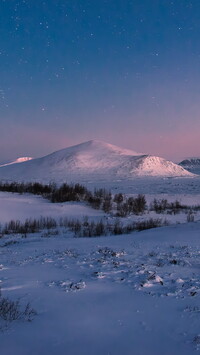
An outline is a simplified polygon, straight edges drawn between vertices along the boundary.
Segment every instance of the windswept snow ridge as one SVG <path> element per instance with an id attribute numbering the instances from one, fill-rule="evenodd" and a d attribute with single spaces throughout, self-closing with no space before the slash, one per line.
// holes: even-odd
<path id="1" fill-rule="evenodd" d="M 136 177 L 190 177 L 194 175 L 182 167 L 170 161 L 155 156 L 147 155 L 142 155 L 131 150 L 124 149 L 101 141 L 92 140 L 87 142 L 58 151 L 44 157 L 27 161 L 22 164 L 14 164 L 7 166 L 0 167 L 0 179 L 8 180 L 27 181 L 53 181 L 57 182 L 68 181 L 107 181 L 115 181 L 121 179 L 126 179 L 130 180 Z"/>
<path id="2" fill-rule="evenodd" d="M 18 158 L 14 161 L 1 165 L 0 166 L 1 167 L 10 165 L 20 163 L 21 163 L 34 159 L 31 157 L 20 157 Z"/>

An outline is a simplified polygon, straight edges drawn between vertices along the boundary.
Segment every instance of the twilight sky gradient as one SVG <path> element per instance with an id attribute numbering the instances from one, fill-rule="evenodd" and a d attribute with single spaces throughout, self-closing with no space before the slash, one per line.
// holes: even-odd
<path id="1" fill-rule="evenodd" d="M 24 155 L 38 157 L 70 145 L 93 139 L 101 139 L 110 143 L 138 151 L 162 156 L 176 161 L 188 156 L 200 156 L 200 0 L 194 0 L 57 0 L 0 0 L 0 161 L 4 161 Z"/>

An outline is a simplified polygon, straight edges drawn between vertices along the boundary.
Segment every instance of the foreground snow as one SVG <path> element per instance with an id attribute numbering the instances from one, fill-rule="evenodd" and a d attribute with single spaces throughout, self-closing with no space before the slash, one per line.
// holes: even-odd
<path id="1" fill-rule="evenodd" d="M 0 242 L 0 276 L 3 295 L 13 299 L 20 298 L 21 302 L 30 302 L 38 314 L 31 323 L 16 321 L 10 324 L 0 332 L 1 353 L 5 355 L 16 354 L 24 355 L 31 354 L 60 354 L 81 355 L 85 354 L 142 355 L 179 354 L 188 355 L 196 352 L 199 348 L 199 334 L 200 330 L 199 309 L 200 276 L 199 265 L 200 258 L 199 247 L 200 223 L 172 226 L 133 234 L 128 236 L 76 239 L 66 234 L 43 238 L 38 235 L 29 236 L 25 239 L 18 237 L 2 238 Z"/>
<path id="2" fill-rule="evenodd" d="M 185 213 L 174 215 L 157 215 L 152 211 L 140 216 L 130 216 L 122 221 L 147 219 L 151 217 L 167 218 L 173 225 L 143 232 L 135 232 L 130 235 L 114 236 L 95 238 L 74 238 L 72 234 L 59 227 L 55 230 L 29 235 L 25 238 L 20 235 L 3 236 L 0 240 L 0 285 L 2 296 L 16 301 L 18 298 L 21 306 L 29 303 L 37 312 L 32 321 L 19 320 L 11 322 L 0 321 L 0 352 L 4 355 L 50 354 L 71 355 L 122 355 L 150 355 L 174 355 L 178 354 L 189 355 L 200 351 L 200 322 L 199 318 L 200 278 L 200 238 L 200 212 L 196 211 L 195 218 L 196 223 L 185 224 L 187 217 Z M 71 218 L 82 218 L 87 215 L 94 220 L 105 218 L 112 223 L 112 216 L 105 215 L 102 211 L 95 210 L 81 203 L 66 203 L 54 204 L 37 196 L 15 194 L 2 192 L 0 196 L 0 217 L 2 225 L 12 219 L 23 221 L 27 218 L 37 218 L 50 216 L 56 219 L 67 216 Z M 167 180 L 164 184 L 160 179 L 160 185 L 156 185 L 146 196 L 148 204 L 155 198 L 167 198 L 169 202 L 177 199 L 182 203 L 191 206 L 199 204 L 198 184 L 188 187 L 183 195 L 177 185 L 179 180 Z M 123 189 L 130 194 L 142 192 L 142 189 L 136 191 L 127 184 Z M 118 192 L 112 184 L 112 190 Z M 137 187 L 146 188 L 143 184 Z"/>

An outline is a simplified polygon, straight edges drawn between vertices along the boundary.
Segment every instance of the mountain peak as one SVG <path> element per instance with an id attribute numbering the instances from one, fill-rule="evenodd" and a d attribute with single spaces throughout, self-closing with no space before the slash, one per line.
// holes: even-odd
<path id="1" fill-rule="evenodd" d="M 129 180 L 138 177 L 174 177 L 195 176 L 182 167 L 164 159 L 155 156 L 140 154 L 130 150 L 118 147 L 100 140 L 91 140 L 77 145 L 60 150 L 43 157 L 31 160 L 29 158 L 20 165 L 16 160 L 14 165 L 6 166 L 0 168 L 0 179 L 22 181 L 43 181 L 47 182 L 52 181 L 58 182 L 69 181 L 73 182 L 94 181 L 112 181 L 120 179 Z"/>
<path id="2" fill-rule="evenodd" d="M 70 149 L 74 151 L 81 152 L 92 150 L 90 151 L 94 153 L 94 154 L 97 153 L 97 154 L 101 152 L 103 153 L 112 154 L 128 155 L 132 155 L 137 156 L 142 154 L 140 153 L 138 153 L 132 150 L 123 148 L 117 146 L 106 142 L 102 140 L 98 140 L 94 139 L 69 147 L 70 148 L 65 148 L 65 150 L 69 150 Z"/>

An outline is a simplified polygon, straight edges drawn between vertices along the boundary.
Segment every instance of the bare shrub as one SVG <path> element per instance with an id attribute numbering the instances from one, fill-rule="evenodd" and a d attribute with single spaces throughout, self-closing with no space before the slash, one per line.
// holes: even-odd
<path id="1" fill-rule="evenodd" d="M 160 219 L 155 219 L 151 218 L 148 220 L 137 222 L 131 222 L 127 224 L 123 224 L 119 218 L 115 218 L 110 224 L 106 219 L 102 219 L 96 222 L 94 221 L 90 221 L 87 216 L 81 221 L 77 219 L 60 218 L 59 222 L 51 218 L 42 218 L 38 220 L 27 220 L 23 223 L 19 221 L 12 221 L 6 224 L 3 230 L 3 234 L 20 234 L 26 238 L 28 233 L 35 233 L 39 232 L 44 231 L 41 235 L 41 237 L 46 237 L 55 236 L 59 234 L 59 230 L 55 227 L 60 227 L 68 230 L 74 233 L 74 236 L 79 237 L 96 237 L 100 236 L 113 235 L 128 234 L 134 231 L 139 231 L 147 229 L 165 226 L 168 224 L 167 221 L 163 221 Z M 7 242 L 0 247 L 6 247 L 18 243 L 18 241 L 12 240 Z"/>
<path id="2" fill-rule="evenodd" d="M 150 210 L 152 210 L 159 214 L 162 213 L 166 211 L 167 213 L 174 214 L 180 213 L 183 210 L 187 210 L 189 206 L 183 205 L 177 200 L 173 202 L 168 202 L 168 200 L 167 199 L 163 199 L 159 200 L 158 199 L 154 199 L 152 203 L 151 201 L 150 208 Z"/>
<path id="3" fill-rule="evenodd" d="M 156 219 L 150 218 L 149 220 L 138 222 L 135 224 L 135 229 L 139 231 L 145 230 L 148 229 L 156 228 L 168 225 L 168 222 L 165 220 L 166 221 L 162 221 L 161 219 Z"/>
<path id="4" fill-rule="evenodd" d="M 40 231 L 41 230 L 47 229 L 49 230 L 57 227 L 57 223 L 56 220 L 50 217 L 46 218 L 42 217 L 39 219 L 28 219 L 27 218 L 25 222 L 11 220 L 10 222 L 5 224 L 4 228 L 2 230 L 2 234 L 22 234 L 26 235 L 28 233 L 35 233 Z"/>
<path id="5" fill-rule="evenodd" d="M 192 211 L 193 210 L 190 210 L 187 215 L 187 222 L 189 223 L 190 222 L 194 222 L 194 215 Z"/>
<path id="6" fill-rule="evenodd" d="M 37 314 L 35 310 L 30 306 L 30 303 L 27 303 L 24 308 L 21 306 L 19 300 L 15 301 L 10 300 L 9 298 L 0 296 L 0 320 L 2 320 L 8 322 L 16 321 L 22 319 L 20 320 L 32 321 L 33 317 Z"/>

